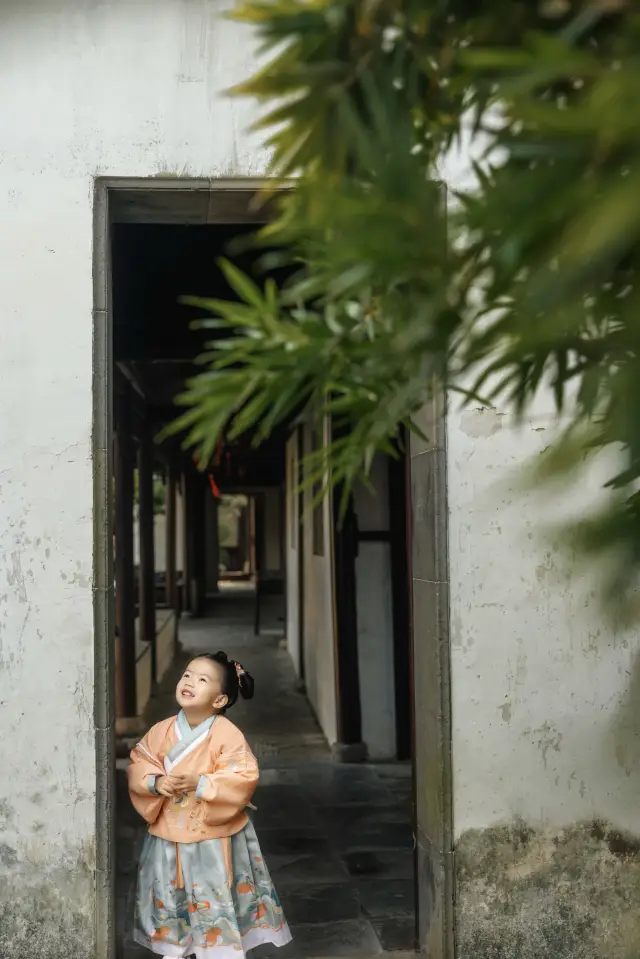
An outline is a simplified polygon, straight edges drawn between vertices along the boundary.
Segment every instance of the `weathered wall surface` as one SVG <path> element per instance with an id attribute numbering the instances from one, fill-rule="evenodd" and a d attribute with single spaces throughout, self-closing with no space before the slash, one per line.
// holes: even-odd
<path id="1" fill-rule="evenodd" d="M 520 429 L 507 409 L 460 408 L 453 399 L 447 423 L 453 740 L 454 821 L 458 890 L 456 907 L 459 956 L 492 959 L 631 957 L 640 953 L 640 921 L 633 903 L 637 901 L 640 866 L 636 838 L 640 836 L 640 643 L 637 631 L 625 631 L 605 619 L 598 601 L 597 581 L 583 569 L 564 541 L 547 528 L 595 499 L 605 474 L 597 470 L 560 496 L 522 491 L 522 470 L 552 442 L 555 429 L 551 401 L 543 398 Z M 447 167 L 450 182 L 467 183 L 464 157 L 456 156 Z"/>
<path id="2" fill-rule="evenodd" d="M 601 615 L 595 584 L 557 537 L 541 528 L 557 514 L 542 497 L 522 493 L 515 478 L 525 462 L 549 444 L 549 417 L 534 418 L 519 432 L 505 412 L 472 410 L 449 417 L 449 469 L 454 810 L 458 877 L 458 938 L 461 958 L 480 955 L 505 959 L 532 959 L 552 954 L 557 959 L 637 955 L 640 948 L 640 921 L 633 907 L 640 879 L 637 838 L 640 834 L 640 650 L 637 636 L 617 629 Z M 577 507 L 588 498 L 576 490 Z"/>
<path id="3" fill-rule="evenodd" d="M 456 857 L 458 890 L 457 921 L 459 959 L 546 959 L 635 959 L 640 953 L 640 927 L 637 904 L 640 893 L 640 844 L 603 823 L 591 822 L 560 829 L 556 827 L 533 828 L 515 820 L 509 825 L 466 831 L 458 840 Z"/>
<path id="4" fill-rule="evenodd" d="M 454 723 L 455 811 L 457 832 L 499 822 L 516 814 L 534 822 L 554 821 L 563 826 L 584 818 L 605 817 L 618 828 L 640 831 L 640 704 L 634 697 L 640 671 L 640 644 L 635 633 L 618 628 L 603 616 L 595 583 L 562 539 L 547 528 L 564 513 L 543 496 L 518 489 L 521 472 L 549 443 L 554 431 L 548 415 L 540 415 L 518 430 L 506 411 L 471 410 L 449 416 L 449 454 L 451 618 Z M 589 501 L 586 490 L 576 489 L 572 513 Z"/>
<path id="5" fill-rule="evenodd" d="M 306 688 L 308 696 L 321 727 L 330 745 L 337 743 L 338 733 L 338 723 L 335 672 L 336 668 L 335 655 L 333 600 L 333 572 L 331 530 L 332 519 L 330 502 L 326 497 L 321 506 L 323 518 L 321 555 L 314 553 L 313 534 L 313 490 L 307 486 L 304 492 L 304 512 L 302 538 L 304 553 L 304 571 L 303 650 Z M 304 425 L 304 450 L 307 455 L 312 451 L 311 426 Z"/>
<path id="6" fill-rule="evenodd" d="M 246 134 L 248 104 L 228 102 L 219 91 L 251 73 L 257 62 L 246 29 L 218 20 L 226 4 L 201 0 L 89 0 L 80 4 L 61 0 L 5 1 L 0 14 L 0 280 L 3 314 L 0 341 L 0 729 L 0 955 L 5 959 L 94 958 L 95 762 L 93 700 L 92 543 L 92 210 L 94 177 L 101 175 L 143 176 L 260 175 L 265 170 L 265 151 Z"/>

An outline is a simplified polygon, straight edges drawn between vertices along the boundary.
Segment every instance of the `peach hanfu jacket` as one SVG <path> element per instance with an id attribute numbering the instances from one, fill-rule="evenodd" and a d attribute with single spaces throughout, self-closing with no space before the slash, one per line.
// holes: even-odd
<path id="1" fill-rule="evenodd" d="M 248 821 L 245 809 L 249 805 L 259 778 L 257 762 L 240 730 L 222 715 L 216 715 L 193 730 L 182 713 L 155 725 L 132 751 L 127 775 L 132 804 L 149 825 L 149 832 L 156 837 L 175 843 L 192 843 L 210 839 L 227 838 L 242 830 Z M 161 797 L 155 790 L 156 777 L 175 771 L 200 776 L 196 792 L 172 798 Z"/>

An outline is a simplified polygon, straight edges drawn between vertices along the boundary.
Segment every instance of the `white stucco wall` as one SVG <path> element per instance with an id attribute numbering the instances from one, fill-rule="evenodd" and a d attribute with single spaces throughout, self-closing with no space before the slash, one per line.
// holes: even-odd
<path id="1" fill-rule="evenodd" d="M 356 586 L 358 629 L 358 652 L 362 734 L 369 758 L 373 760 L 390 760 L 396 757 L 396 730 L 392 598 L 390 548 L 387 542 L 362 542 L 356 562 Z"/>
<path id="2" fill-rule="evenodd" d="M 523 818 L 531 824 L 557 828 L 598 817 L 640 834 L 640 721 L 638 714 L 640 679 L 640 630 L 625 631 L 606 618 L 599 603 L 597 570 L 588 573 L 550 528 L 551 524 L 576 515 L 598 495 L 606 473 L 594 469 L 573 489 L 524 493 L 523 470 L 553 439 L 557 429 L 551 397 L 543 397 L 520 429 L 504 406 L 492 411 L 472 407 L 462 412 L 457 396 L 452 398 L 447 422 L 454 791 L 454 829 L 457 837 L 473 826 L 480 828 Z M 473 149 L 479 152 L 483 145 L 466 143 L 443 164 L 444 179 L 454 186 L 473 187 L 467 160 Z"/>
<path id="3" fill-rule="evenodd" d="M 376 760 L 389 760 L 396 756 L 396 734 L 392 581 L 391 576 L 391 547 L 389 541 L 361 541 L 356 562 L 356 586 L 359 676 L 362 730 L 362 738 L 367 747 L 369 758 Z M 354 491 L 354 507 L 360 532 L 378 533 L 389 531 L 389 474 L 387 457 L 377 453 L 374 459 L 370 475 L 371 489 L 360 484 Z"/>
<path id="4" fill-rule="evenodd" d="M 304 571 L 303 650 L 306 690 L 320 725 L 329 743 L 336 744 L 338 734 L 336 680 L 334 600 L 333 593 L 332 528 L 332 510 L 329 498 L 325 497 L 322 504 L 324 537 L 323 556 L 315 555 L 313 551 L 313 519 L 311 505 L 313 501 L 313 491 L 306 487 L 304 494 L 303 544 L 304 552 Z M 311 452 L 311 431 L 308 425 L 304 428 L 304 448 L 306 455 Z"/>
<path id="5" fill-rule="evenodd" d="M 87 932 L 93 924 L 93 888 L 87 877 L 94 863 L 95 775 L 93 714 L 92 503 L 92 306 L 93 182 L 97 175 L 142 176 L 261 175 L 267 158 L 259 143 L 247 134 L 249 103 L 228 101 L 219 91 L 252 73 L 257 61 L 246 28 L 219 20 L 226 3 L 197 0 L 105 0 L 78 4 L 61 0 L 5 1 L 0 12 L 0 275 L 3 317 L 0 333 L 0 496 L 3 520 L 0 526 L 0 769 L 0 953 L 4 959 L 24 958 L 27 933 L 31 959 L 94 956 Z M 67 899 L 64 910 L 55 905 L 59 894 Z"/>
<path id="6" fill-rule="evenodd" d="M 448 428 L 449 458 L 452 683 L 454 730 L 455 824 L 458 834 L 473 826 L 485 826 L 520 816 L 531 822 L 558 825 L 602 817 L 623 828 L 640 831 L 637 797 L 640 793 L 640 727 L 629 695 L 638 688 L 640 644 L 636 633 L 615 629 L 600 609 L 596 583 L 546 525 L 549 517 L 560 518 L 562 510 L 550 511 L 547 497 L 521 491 L 515 479 L 519 467 L 550 443 L 549 419 L 536 418 L 517 430 L 509 413 L 472 410 L 450 415 Z M 573 512 L 589 499 L 587 488 L 574 490 Z M 510 470 L 515 480 L 505 489 Z"/>

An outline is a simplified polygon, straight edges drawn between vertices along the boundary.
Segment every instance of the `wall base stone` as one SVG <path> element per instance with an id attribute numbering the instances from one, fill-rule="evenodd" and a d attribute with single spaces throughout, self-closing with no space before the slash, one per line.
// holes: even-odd
<path id="1" fill-rule="evenodd" d="M 556 832 L 533 829 L 516 821 L 508 826 L 468 831 L 460 837 L 456 849 L 457 900 L 456 907 L 457 959 L 636 959 L 640 954 L 640 839 L 623 834 L 602 822 L 579 824 Z"/>

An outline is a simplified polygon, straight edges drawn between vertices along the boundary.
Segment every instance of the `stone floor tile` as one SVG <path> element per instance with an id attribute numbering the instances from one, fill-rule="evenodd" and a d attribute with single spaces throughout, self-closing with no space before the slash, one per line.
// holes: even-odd
<path id="1" fill-rule="evenodd" d="M 298 768 L 269 768 L 260 770 L 260 784 L 259 789 L 261 790 L 267 787 L 300 786 L 300 774 Z"/>
<path id="2" fill-rule="evenodd" d="M 324 766 L 320 766 L 314 763 L 308 763 L 301 766 L 301 772 L 304 776 L 305 781 L 325 787 L 337 784 L 345 783 L 349 784 L 358 783 L 376 784 L 382 781 L 372 766 L 362 763 L 335 763 Z"/>
<path id="3" fill-rule="evenodd" d="M 349 874 L 354 877 L 387 879 L 400 878 L 412 878 L 413 872 L 413 857 L 405 851 L 378 850 L 347 853 L 343 856 Z"/>
<path id="4" fill-rule="evenodd" d="M 411 918 L 392 918 L 394 919 L 373 920 L 372 925 L 378 937 L 385 952 L 396 951 L 412 951 L 415 947 L 415 920 Z"/>
<path id="5" fill-rule="evenodd" d="M 297 888 L 306 883 L 328 883 L 332 882 L 340 884 L 346 882 L 349 878 L 344 863 L 336 856 L 322 856 L 294 854 L 272 854 L 267 858 L 267 863 L 270 874 L 278 890 L 293 887 Z"/>
<path id="6" fill-rule="evenodd" d="M 281 896 L 284 910 L 289 923 L 293 925 L 319 923 L 329 923 L 360 918 L 361 909 L 359 896 L 355 885 L 349 883 L 314 885 L 310 884 L 302 886 L 298 889 L 284 890 Z"/>
<path id="7" fill-rule="evenodd" d="M 301 957 L 331 959 L 338 957 L 370 957 L 382 953 L 381 944 L 371 924 L 364 920 L 348 920 L 326 924 L 305 924 L 292 927 L 293 941 L 283 949 L 266 952 L 260 959 L 297 959 Z"/>
<path id="8" fill-rule="evenodd" d="M 396 806 L 400 814 L 404 817 L 407 815 L 406 810 L 413 808 L 414 800 L 413 788 L 410 782 L 406 780 L 387 780 L 385 782 L 390 798 L 390 804 Z"/>
<path id="9" fill-rule="evenodd" d="M 316 832 L 289 829 L 285 830 L 261 830 L 259 836 L 261 848 L 265 856 L 269 858 L 275 855 L 300 855 L 321 857 L 334 855 L 333 849 L 328 837 L 322 833 Z"/>
<path id="10" fill-rule="evenodd" d="M 260 783 L 254 795 L 254 804 L 258 809 L 267 813 L 271 811 L 285 808 L 293 810 L 301 806 L 311 808 L 311 804 L 306 792 L 301 785 L 275 785 L 267 786 Z"/>
<path id="11" fill-rule="evenodd" d="M 344 854 L 355 852 L 380 849 L 405 850 L 411 855 L 414 847 L 414 835 L 412 826 L 408 823 L 385 823 L 365 829 L 356 828 L 343 839 L 344 845 L 343 850 Z"/>
<path id="12" fill-rule="evenodd" d="M 346 833 L 354 836 L 358 833 L 394 824 L 412 826 L 410 821 L 403 810 L 399 809 L 398 804 L 393 802 L 382 806 L 371 806 L 363 804 L 351 805 L 328 805 L 318 809 L 317 814 L 330 832 L 339 832 L 342 836 Z"/>
<path id="13" fill-rule="evenodd" d="M 370 764 L 370 768 L 380 777 L 386 780 L 402 780 L 411 782 L 412 778 L 412 766 L 410 762 L 390 762 L 388 763 L 376 763 Z"/>
<path id="14" fill-rule="evenodd" d="M 301 775 L 301 784 L 313 804 L 317 806 L 358 804 L 371 805 L 384 805 L 393 802 L 393 795 L 384 782 L 365 766 L 340 766 L 332 767 L 319 765 L 315 771 Z"/>
<path id="15" fill-rule="evenodd" d="M 267 810 L 258 796 L 256 798 L 256 805 L 260 804 L 256 812 L 251 813 L 251 817 L 259 836 L 265 831 L 284 831 L 292 829 L 320 831 L 322 827 L 321 821 L 314 810 L 304 805 L 289 807 L 285 805 L 281 807 Z"/>
<path id="16" fill-rule="evenodd" d="M 415 905 L 415 897 L 414 882 L 413 877 L 409 879 L 372 879 L 358 883 L 358 892 L 363 911 L 370 919 L 399 918 L 410 918 L 414 915 Z"/>
<path id="17" fill-rule="evenodd" d="M 122 954 L 122 959 L 150 959 L 151 953 L 143 947 L 136 944 L 125 943 Z"/>

